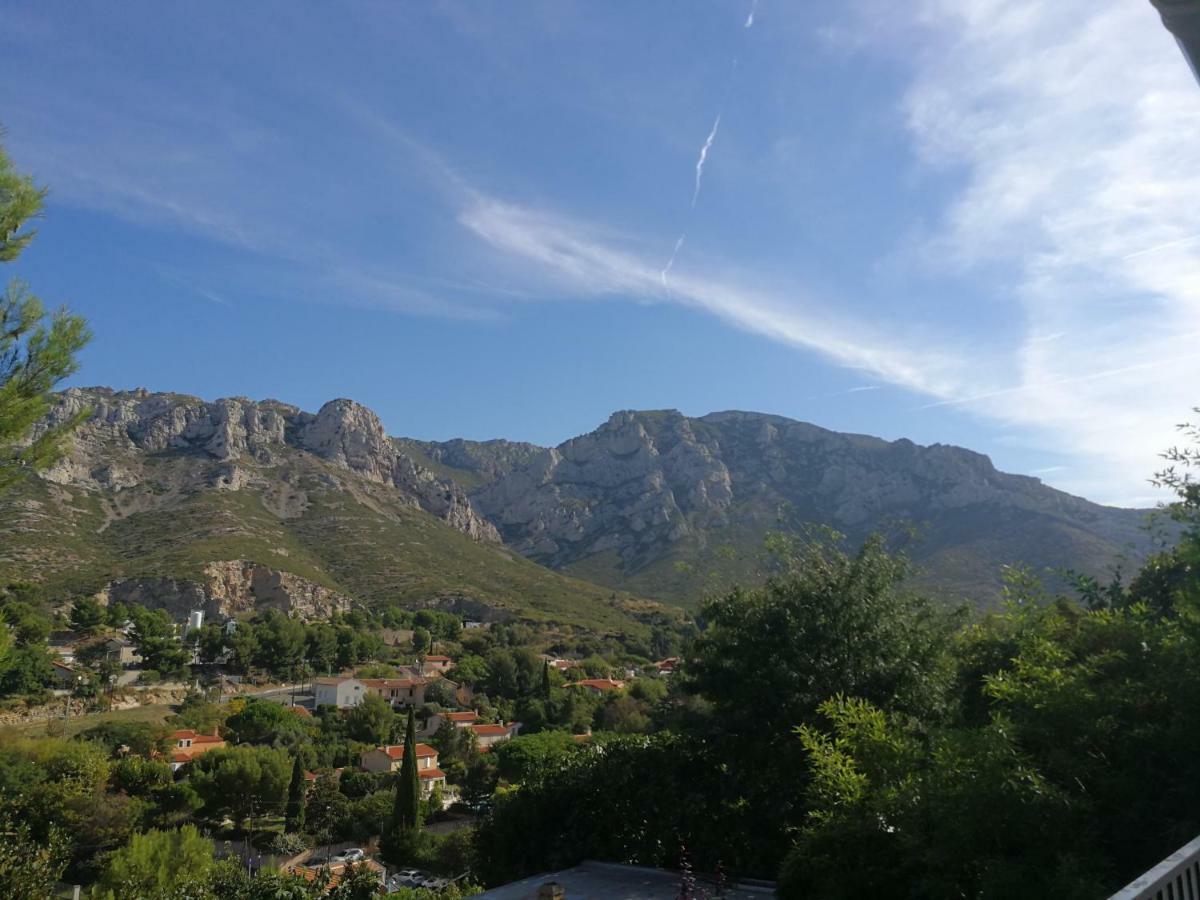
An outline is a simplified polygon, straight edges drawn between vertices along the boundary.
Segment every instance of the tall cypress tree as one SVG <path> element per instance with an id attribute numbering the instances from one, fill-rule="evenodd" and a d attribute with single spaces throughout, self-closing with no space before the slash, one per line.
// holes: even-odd
<path id="1" fill-rule="evenodd" d="M 419 827 L 420 823 L 420 800 L 419 777 L 416 754 L 416 740 L 414 712 L 410 707 L 407 723 L 403 757 L 397 784 L 393 814 L 393 826 L 399 833 L 406 833 Z"/>
<path id="2" fill-rule="evenodd" d="M 285 829 L 289 832 L 298 832 L 303 828 L 305 817 L 305 774 L 298 755 L 294 761 L 285 814 Z"/>
<path id="3" fill-rule="evenodd" d="M 542 697 L 547 700 L 550 698 L 551 688 L 549 665 L 549 661 L 544 659 L 542 674 L 541 689 Z"/>

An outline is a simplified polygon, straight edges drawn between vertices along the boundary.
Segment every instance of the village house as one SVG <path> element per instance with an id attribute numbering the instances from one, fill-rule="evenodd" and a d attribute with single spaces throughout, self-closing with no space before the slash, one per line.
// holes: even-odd
<path id="1" fill-rule="evenodd" d="M 583 688 L 597 695 L 607 693 L 613 691 L 624 689 L 625 682 L 608 678 L 604 679 L 585 679 L 565 685 L 568 688 Z"/>
<path id="2" fill-rule="evenodd" d="M 671 657 L 662 660 L 654 664 L 658 676 L 663 677 L 668 677 L 674 673 L 679 663 L 679 659 L 675 657 Z"/>
<path id="3" fill-rule="evenodd" d="M 442 655 L 428 655 L 422 660 L 421 665 L 420 674 L 425 677 L 436 677 L 444 674 L 452 668 L 454 663 L 450 657 Z"/>
<path id="4" fill-rule="evenodd" d="M 475 736 L 480 750 L 486 752 L 493 746 L 517 735 L 521 727 L 521 723 L 514 722 L 506 724 L 474 724 L 469 726 Z"/>
<path id="5" fill-rule="evenodd" d="M 226 746 L 225 740 L 221 738 L 215 726 L 211 734 L 202 734 L 190 729 L 177 730 L 170 736 L 173 746 L 169 752 L 170 765 L 173 772 L 188 764 L 196 757 L 212 750 L 222 748 Z"/>
<path id="6" fill-rule="evenodd" d="M 314 695 L 314 705 L 319 706 L 333 706 L 339 708 L 350 708 L 358 705 L 367 691 L 367 687 L 363 682 L 351 677 L 320 677 L 312 679 L 312 691 Z"/>
<path id="7" fill-rule="evenodd" d="M 120 635 L 106 641 L 104 647 L 107 657 L 124 666 L 129 666 L 141 662 L 142 658 L 137 652 L 133 643 L 126 636 Z"/>
<path id="8" fill-rule="evenodd" d="M 72 666 L 60 661 L 56 660 L 51 663 L 54 676 L 61 689 L 67 690 L 71 690 L 84 681 L 84 675 L 80 672 L 76 671 Z"/>
<path id="9" fill-rule="evenodd" d="M 393 706 L 422 706 L 425 702 L 425 695 L 428 683 L 424 678 L 396 678 L 392 679 L 361 679 L 369 692 L 378 694 L 386 699 Z"/>
<path id="10" fill-rule="evenodd" d="M 388 745 L 363 752 L 360 757 L 360 768 L 365 771 L 377 774 L 399 772 L 405 754 L 403 745 Z M 423 795 L 428 795 L 435 785 L 445 786 L 445 774 L 438 766 L 438 754 L 436 749 L 425 743 L 416 743 L 417 769 Z"/>
<path id="11" fill-rule="evenodd" d="M 428 680 L 421 678 L 358 678 L 346 676 L 313 678 L 312 685 L 315 706 L 356 707 L 368 693 L 379 694 L 393 706 L 419 706 L 424 704 Z"/>
<path id="12" fill-rule="evenodd" d="M 437 732 L 445 722 L 449 722 L 455 727 L 461 729 L 468 728 L 480 721 L 479 715 L 473 711 L 463 711 L 447 712 L 443 711 L 430 716 L 423 733 L 431 735 Z"/>
<path id="13" fill-rule="evenodd" d="M 83 640 L 82 636 L 72 631 L 54 631 L 47 638 L 47 650 L 52 657 L 58 657 L 63 663 L 74 663 L 76 648 Z"/>

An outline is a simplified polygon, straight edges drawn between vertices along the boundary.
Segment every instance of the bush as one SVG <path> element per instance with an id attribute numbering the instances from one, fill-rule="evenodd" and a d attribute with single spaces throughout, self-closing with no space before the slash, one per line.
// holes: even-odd
<path id="1" fill-rule="evenodd" d="M 276 834 L 270 844 L 270 852 L 283 856 L 293 856 L 305 850 L 309 845 L 305 836 L 299 833 L 285 833 Z"/>

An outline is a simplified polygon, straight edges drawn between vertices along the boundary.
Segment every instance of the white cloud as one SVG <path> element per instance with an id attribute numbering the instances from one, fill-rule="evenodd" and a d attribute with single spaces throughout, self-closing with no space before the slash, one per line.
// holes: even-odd
<path id="1" fill-rule="evenodd" d="M 980 264 L 1014 273 L 1007 287 L 1028 334 L 1017 354 L 1018 378 L 1014 385 L 947 398 L 970 406 L 977 414 L 1037 428 L 1049 445 L 1073 451 L 1088 460 L 1062 484 L 1100 498 L 1142 488 L 1160 450 L 1174 440 L 1173 424 L 1200 400 L 1200 355 L 1194 351 L 1200 316 L 1200 154 L 1200 92 L 1153 9 L 1143 3 L 1078 0 L 930 0 L 921 9 L 928 40 L 906 99 L 907 120 L 925 163 L 964 170 L 966 183 L 945 214 L 941 227 L 926 248 L 926 260 L 974 273 Z"/>
<path id="2" fill-rule="evenodd" d="M 930 343 L 914 336 L 905 341 L 900 328 L 876 329 L 866 322 L 835 317 L 826 306 L 804 298 L 799 291 L 766 291 L 732 278 L 696 274 L 672 277 L 669 301 L 713 314 L 738 327 L 790 345 L 818 352 L 838 365 L 868 370 L 893 384 L 944 399 L 960 394 L 969 362 L 958 355 L 927 348 Z M 461 222 L 490 245 L 536 265 L 541 274 L 575 292 L 594 296 L 617 295 L 654 303 L 662 300 L 661 272 L 635 252 L 583 223 L 496 200 L 483 200 L 463 211 Z"/>

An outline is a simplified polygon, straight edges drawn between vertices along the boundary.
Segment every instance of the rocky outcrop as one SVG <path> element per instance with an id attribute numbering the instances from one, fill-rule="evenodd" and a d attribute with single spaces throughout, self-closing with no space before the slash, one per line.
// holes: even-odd
<path id="1" fill-rule="evenodd" d="M 438 516 L 460 530 L 479 540 L 500 540 L 493 525 L 476 512 L 465 492 L 454 482 L 439 478 L 404 454 L 386 434 L 378 417 L 370 410 L 350 400 L 338 399 L 325 404 L 315 416 L 302 415 L 297 421 L 298 441 L 302 448 L 371 480 L 401 488 L 411 493 L 421 508 Z"/>
<path id="2" fill-rule="evenodd" d="M 760 534 L 767 528 L 820 522 L 857 536 L 894 519 L 920 523 L 979 520 L 1004 510 L 1051 530 L 1055 521 L 1074 531 L 1090 531 L 1101 541 L 1119 544 L 1136 540 L 1140 513 L 1107 508 L 1048 488 L 1036 479 L 998 472 L 987 457 L 961 448 L 939 445 L 922 447 L 906 440 L 891 442 L 867 436 L 843 434 L 776 416 L 738 412 L 715 413 L 693 420 L 676 411 L 618 412 L 596 431 L 547 450 L 472 495 L 477 505 L 499 528 L 506 543 L 539 561 L 558 569 L 602 552 L 615 552 L 626 572 L 666 556 L 677 543 L 719 544 L 731 528 Z"/>
<path id="3" fill-rule="evenodd" d="M 99 596 L 103 602 L 119 602 L 166 610 L 177 620 L 184 619 L 191 610 L 203 610 L 207 617 L 234 617 L 273 608 L 306 620 L 327 618 L 336 612 L 350 611 L 350 598 L 293 574 L 243 560 L 214 562 L 206 566 L 201 577 L 195 580 L 143 577 L 122 579 L 110 583 Z"/>
<path id="4" fill-rule="evenodd" d="M 119 392 L 104 388 L 72 389 L 62 394 L 44 427 L 51 427 L 87 409 L 91 416 L 76 432 L 72 451 L 44 477 L 53 481 L 96 489 L 118 489 L 138 484 L 145 476 L 146 457 L 191 457 L 223 464 L 204 470 L 205 487 L 234 491 L 259 481 L 246 467 L 271 467 L 288 450 L 306 452 L 364 478 L 396 489 L 409 506 L 427 511 L 477 540 L 499 540 L 495 527 L 476 511 L 465 491 L 452 481 L 440 478 L 405 455 L 387 435 L 374 412 L 348 399 L 329 401 L 314 415 L 282 403 L 234 398 L 206 402 L 193 397 L 143 391 Z"/>

